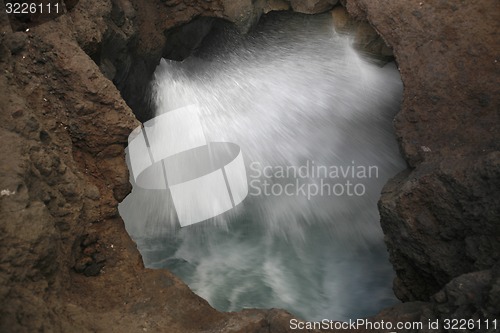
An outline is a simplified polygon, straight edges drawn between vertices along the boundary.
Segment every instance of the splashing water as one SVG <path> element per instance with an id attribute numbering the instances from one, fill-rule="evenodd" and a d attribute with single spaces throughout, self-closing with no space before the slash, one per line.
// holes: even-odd
<path id="1" fill-rule="evenodd" d="M 307 320 L 356 318 L 369 315 L 396 302 L 391 289 L 393 273 L 388 262 L 376 204 L 383 184 L 404 167 L 392 131 L 391 120 L 399 106 L 402 90 L 399 74 L 393 64 L 379 66 L 365 60 L 352 49 L 349 37 L 336 34 L 329 15 L 310 16 L 275 14 L 261 21 L 256 30 L 247 36 L 239 37 L 225 30 L 212 33 L 192 56 L 182 62 L 162 60 L 155 73 L 153 99 L 157 115 L 190 104 L 198 104 L 202 110 L 200 116 L 207 141 L 235 142 L 242 148 L 250 184 L 250 195 L 235 209 L 213 219 L 180 229 L 176 220 L 176 214 L 167 192 L 135 188 L 119 207 L 128 231 L 137 243 L 147 267 L 169 269 L 180 277 L 198 294 L 219 310 L 232 311 L 250 307 L 286 309 Z M 308 196 L 294 191 L 302 184 L 324 186 L 321 177 L 328 183 L 362 183 L 363 195 L 332 194 Z M 350 170 L 341 177 L 296 172 L 300 167 L 309 170 Z M 263 180 L 282 189 L 289 183 L 292 194 L 264 193 Z M 376 172 L 369 177 L 358 172 L 366 166 L 372 166 Z"/>

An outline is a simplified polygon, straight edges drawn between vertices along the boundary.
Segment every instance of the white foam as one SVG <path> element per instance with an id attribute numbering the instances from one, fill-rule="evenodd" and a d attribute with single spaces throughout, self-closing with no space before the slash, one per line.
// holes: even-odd
<path id="1" fill-rule="evenodd" d="M 128 230 L 138 243 L 147 264 L 156 268 L 164 258 L 181 258 L 187 262 L 183 267 L 169 267 L 186 280 L 193 290 L 221 310 L 238 310 L 245 307 L 282 307 L 306 319 L 344 319 L 365 313 L 393 300 L 391 288 L 392 272 L 386 257 L 376 204 L 382 187 L 386 180 L 405 167 L 397 148 L 391 121 L 401 99 L 402 85 L 394 66 L 379 67 L 360 58 L 351 48 L 349 40 L 325 29 L 326 20 L 310 18 L 306 27 L 299 20 L 291 23 L 293 35 L 285 29 L 269 31 L 240 48 L 223 50 L 209 60 L 193 57 L 182 62 L 162 61 L 155 74 L 155 88 L 153 99 L 159 110 L 169 110 L 195 103 L 202 106 L 201 122 L 208 141 L 234 142 L 240 146 L 247 163 L 257 161 L 264 165 L 299 165 L 308 159 L 326 165 L 343 165 L 351 163 L 378 165 L 381 177 L 366 181 L 367 194 L 360 198 L 334 197 L 316 197 L 310 201 L 301 197 L 247 197 L 241 209 L 219 217 L 208 223 L 183 230 L 176 229 L 172 210 L 152 193 L 135 189 L 120 208 Z M 367 297 L 374 301 L 370 304 L 358 311 L 356 306 L 365 302 Z M 370 260 L 359 260 L 374 253 Z"/>

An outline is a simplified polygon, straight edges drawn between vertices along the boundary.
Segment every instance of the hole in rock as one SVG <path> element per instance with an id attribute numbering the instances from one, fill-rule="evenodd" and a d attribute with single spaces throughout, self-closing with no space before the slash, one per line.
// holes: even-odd
<path id="1" fill-rule="evenodd" d="M 355 33 L 335 30 L 331 14 L 310 16 L 281 12 L 266 14 L 249 34 L 240 36 L 231 25 L 217 21 L 202 41 L 189 49 L 190 55 L 182 61 L 162 60 L 154 74 L 152 100 L 156 117 L 132 135 L 137 141 L 136 149 L 129 144 L 128 156 L 129 168 L 157 168 L 148 186 L 135 185 L 130 195 L 118 207 L 129 233 L 136 242 L 147 267 L 169 269 L 180 277 L 198 294 L 219 310 L 234 311 L 246 308 L 283 308 L 306 320 L 359 318 L 371 315 L 382 308 L 396 303 L 391 286 L 394 275 L 384 246 L 377 205 L 382 187 L 387 180 L 406 167 L 399 153 L 391 122 L 399 107 L 403 86 L 395 64 L 378 57 L 367 57 L 354 49 Z M 207 201 L 228 195 L 236 204 L 242 178 L 234 178 L 233 169 L 216 165 L 213 170 L 221 170 L 221 181 L 213 180 L 211 187 L 188 187 L 189 180 L 183 179 L 169 185 L 167 172 L 181 174 L 195 163 L 187 154 L 176 167 L 165 167 L 184 143 L 196 142 L 226 142 L 238 147 L 231 156 L 226 154 L 222 164 L 226 165 L 241 152 L 249 194 L 238 204 L 217 216 L 180 228 L 180 218 L 188 220 L 205 208 Z M 196 163 L 209 169 L 211 151 L 206 149 Z M 165 160 L 157 161 L 165 147 L 174 147 Z M 186 133 L 200 121 L 194 137 Z M 206 171 L 197 176 L 189 175 L 189 179 L 201 179 L 210 172 Z M 133 184 L 142 179 L 131 176 Z M 208 199 L 199 193 L 211 194 Z M 189 193 L 195 197 L 189 201 Z"/>

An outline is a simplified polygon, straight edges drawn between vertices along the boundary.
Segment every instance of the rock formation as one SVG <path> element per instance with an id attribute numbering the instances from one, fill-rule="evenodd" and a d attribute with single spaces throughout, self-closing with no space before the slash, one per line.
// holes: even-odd
<path id="1" fill-rule="evenodd" d="M 422 318 L 495 318 L 499 317 L 500 219 L 500 97 L 499 91 L 500 73 L 498 50 L 500 42 L 495 32 L 500 28 L 500 3 L 488 0 L 457 4 L 416 1 L 407 2 L 395 1 L 386 6 L 374 1 L 344 1 L 349 12 L 355 17 L 368 20 L 393 49 L 404 85 L 403 105 L 394 122 L 402 153 L 408 164 L 409 169 L 388 182 L 383 191 L 379 205 L 381 220 L 391 261 L 397 273 L 394 288 L 396 294 L 402 301 L 429 301 L 421 309 Z"/>
<path id="2" fill-rule="evenodd" d="M 218 331 L 239 332 L 278 331 L 289 316 L 285 311 L 250 311 L 233 314 L 219 313 L 190 291 L 186 285 L 167 271 L 144 269 L 139 253 L 126 232 L 117 212 L 117 205 L 130 190 L 124 156 L 124 148 L 131 130 L 139 124 L 118 91 L 118 86 L 125 95 L 147 81 L 135 72 L 147 68 L 152 72 L 165 44 L 163 31 L 172 26 L 185 22 L 204 11 L 203 4 L 188 7 L 179 2 L 175 4 L 156 2 L 143 5 L 126 1 L 81 1 L 65 14 L 41 24 L 34 19 L 9 22 L 4 10 L 1 14 L 0 76 L 1 108 L 0 200 L 1 216 L 0 332 L 26 332 L 43 331 L 66 332 L 117 331 L 122 332 L 155 331 L 181 332 Z M 216 15 L 218 6 L 210 3 L 210 13 Z M 175 6 L 175 10 L 157 10 L 168 6 Z M 138 81 L 125 79 L 136 76 Z"/>
<path id="3" fill-rule="evenodd" d="M 141 121 L 151 117 L 144 97 L 152 71 L 174 37 L 164 33 L 199 16 L 223 18 L 236 23 L 244 32 L 266 11 L 291 8 L 305 12 L 328 11 L 337 1 L 226 0 L 198 1 L 75 0 L 62 2 L 60 15 L 8 17 L 3 9 L 0 15 L 0 92 L 0 135 L 1 141 L 0 174 L 0 332 L 68 331 L 261 332 L 287 332 L 290 315 L 282 310 L 250 310 L 237 313 L 218 313 L 168 271 L 144 269 L 139 253 L 126 232 L 116 206 L 130 190 L 123 152 L 129 132 L 138 125 L 130 106 Z M 408 302 L 383 311 L 374 318 L 388 320 L 424 320 L 436 318 L 490 318 L 500 316 L 500 232 L 499 73 L 499 40 L 500 4 L 495 0 L 468 1 L 457 4 L 444 2 L 341 0 L 353 18 L 370 23 L 394 51 L 405 87 L 403 106 L 395 121 L 396 133 L 409 168 L 387 184 L 379 204 L 390 257 L 398 276 L 395 285 L 396 296 Z"/>

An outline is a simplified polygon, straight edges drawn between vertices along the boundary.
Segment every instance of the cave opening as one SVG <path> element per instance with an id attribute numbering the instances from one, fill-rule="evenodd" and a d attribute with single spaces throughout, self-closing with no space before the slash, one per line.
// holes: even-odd
<path id="1" fill-rule="evenodd" d="M 391 287 L 394 274 L 388 260 L 379 223 L 377 204 L 381 189 L 387 180 L 406 167 L 397 148 L 391 121 L 399 108 L 402 94 L 402 83 L 390 51 L 369 24 L 352 21 L 337 10 L 334 14 L 306 15 L 288 12 L 272 12 L 263 16 L 249 34 L 241 35 L 232 23 L 212 18 L 200 18 L 167 32 L 168 46 L 162 51 L 163 59 L 157 68 L 141 108 L 134 108 L 138 119 L 144 122 L 195 103 L 206 140 L 213 142 L 234 142 L 242 148 L 248 183 L 248 194 L 241 204 L 222 214 L 182 228 L 171 191 L 134 186 L 132 193 L 120 204 L 120 213 L 131 236 L 137 244 L 147 268 L 168 268 L 219 311 L 235 311 L 245 308 L 283 308 L 306 320 L 361 318 L 374 314 L 379 309 L 396 303 Z M 129 168 L 134 156 L 128 151 Z M 157 143 L 147 142 L 149 148 Z M 131 182 L 136 182 L 132 171 Z"/>

